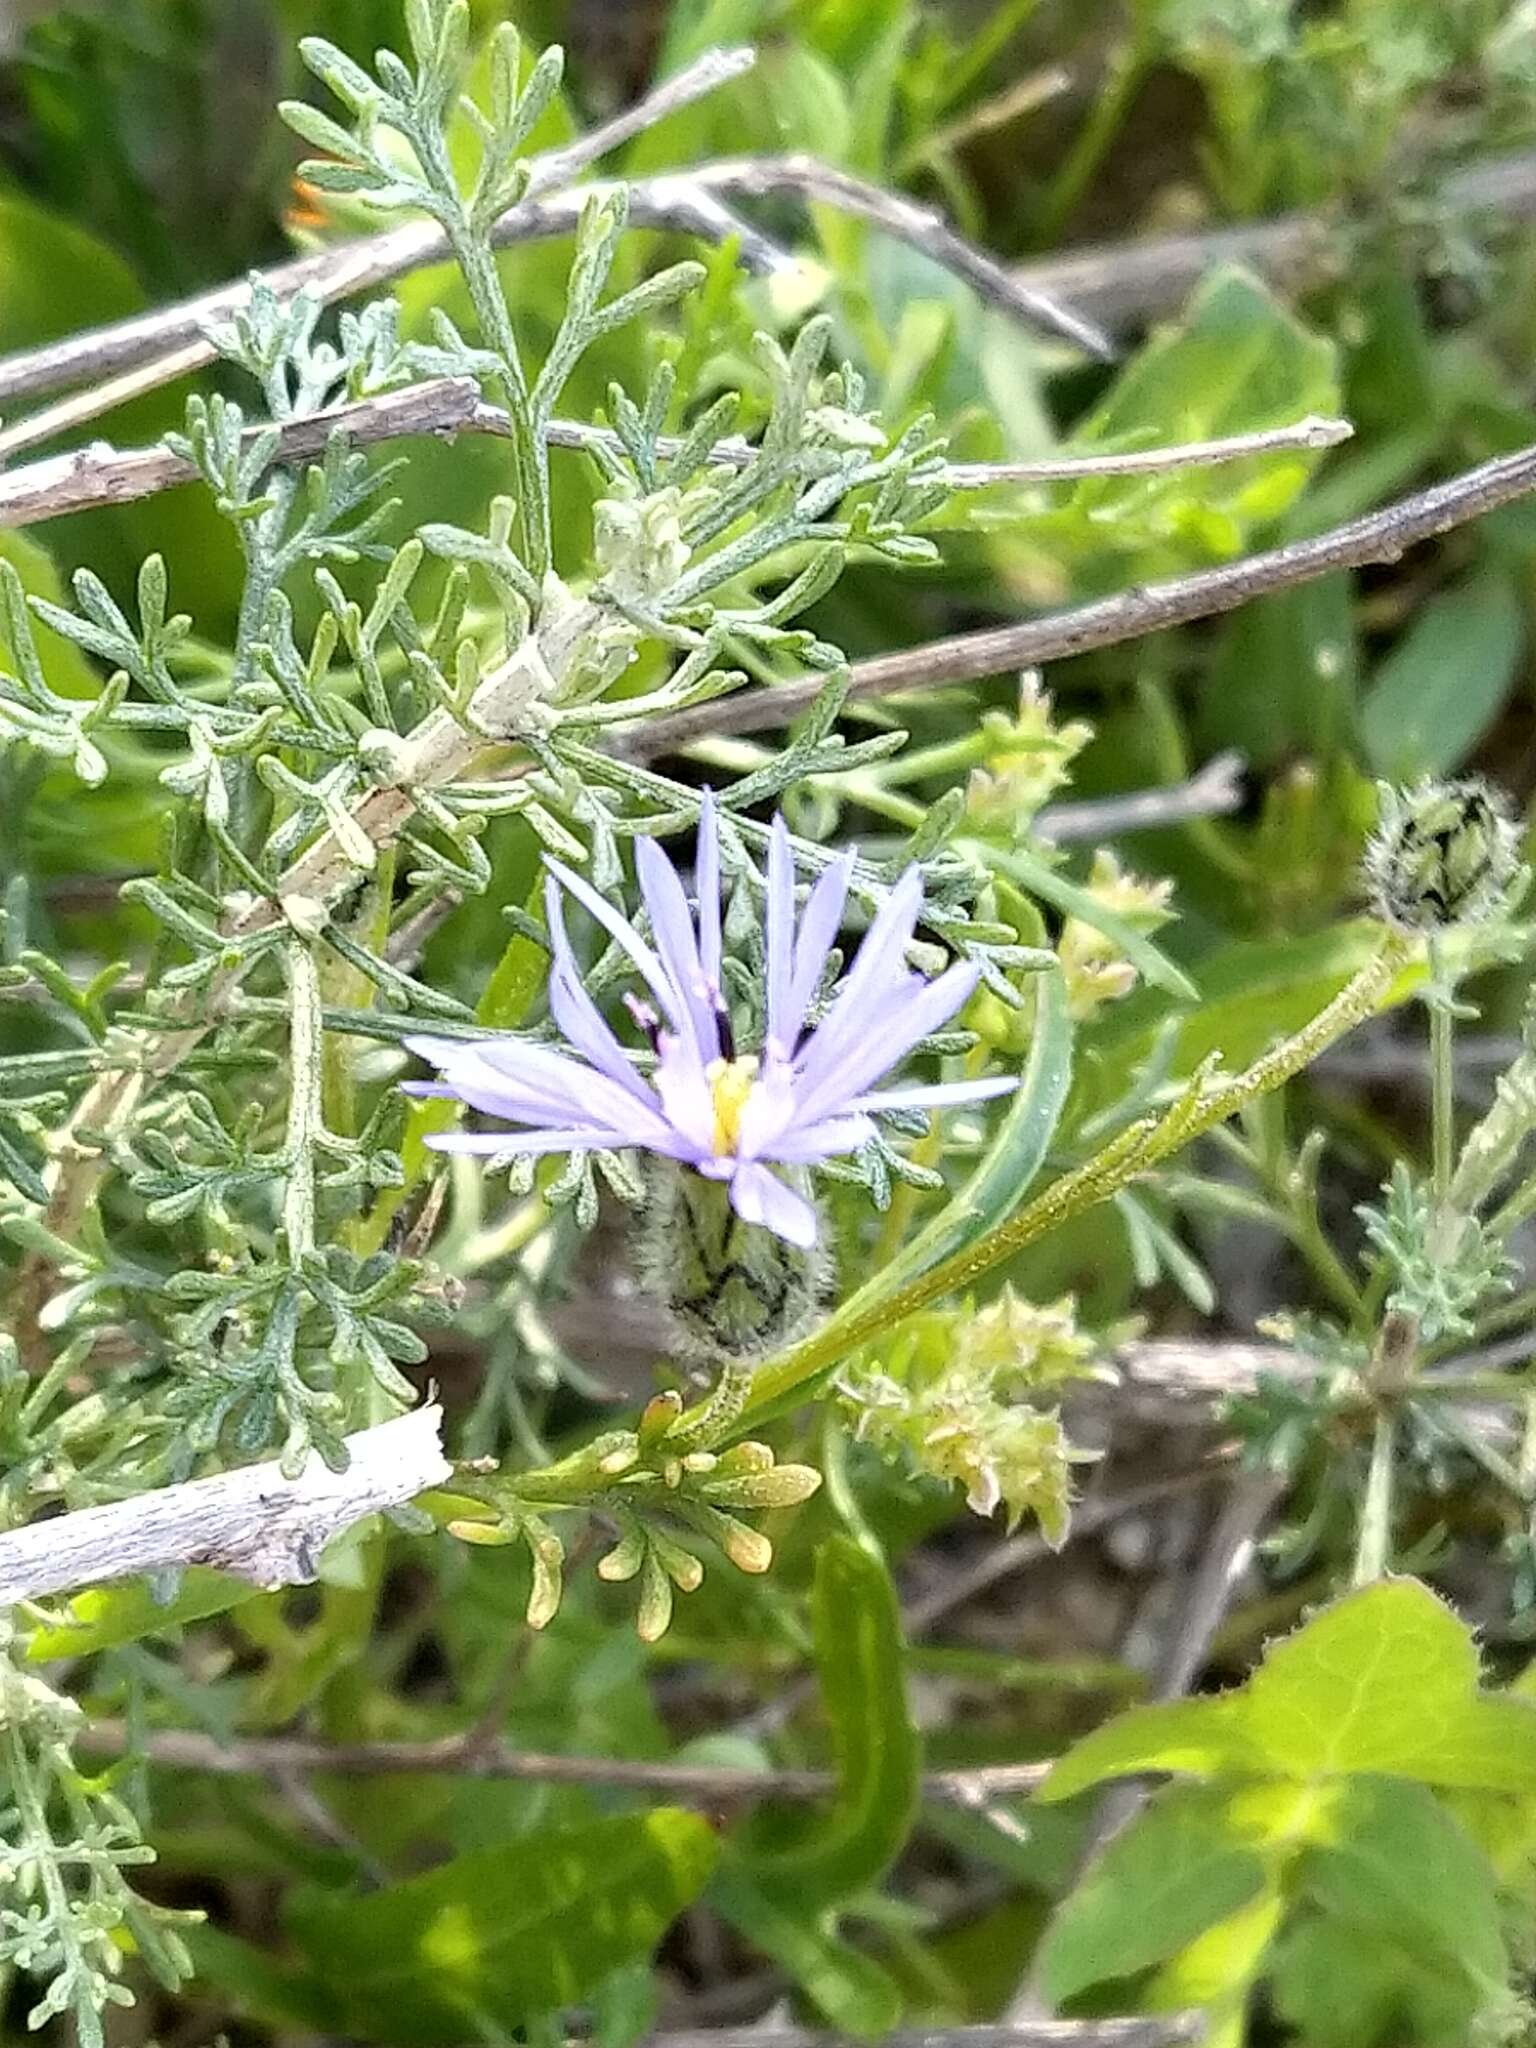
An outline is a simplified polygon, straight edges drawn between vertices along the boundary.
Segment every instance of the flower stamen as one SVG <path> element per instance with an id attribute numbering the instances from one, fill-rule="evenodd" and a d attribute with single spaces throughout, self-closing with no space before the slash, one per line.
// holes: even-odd
<path id="1" fill-rule="evenodd" d="M 717 1059 L 706 1067 L 706 1078 L 710 1084 L 713 1115 L 712 1148 L 717 1157 L 732 1157 L 737 1150 L 740 1121 L 758 1075 L 759 1061 L 753 1054 L 730 1059 Z"/>

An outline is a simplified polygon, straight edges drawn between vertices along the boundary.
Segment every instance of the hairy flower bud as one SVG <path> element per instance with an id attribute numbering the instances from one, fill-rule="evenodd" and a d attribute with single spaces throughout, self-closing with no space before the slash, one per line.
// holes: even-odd
<path id="1" fill-rule="evenodd" d="M 670 1161 L 656 1161 L 650 1177 L 650 1195 L 640 1222 L 639 1263 L 650 1293 L 669 1310 L 684 1349 L 703 1362 L 751 1360 L 792 1341 L 809 1327 L 825 1294 L 828 1276 L 826 1255 L 818 1243 L 802 1249 L 771 1232 L 743 1222 L 732 1207 L 727 1184 L 687 1170 Z"/>
<path id="2" fill-rule="evenodd" d="M 1505 796 L 1478 778 L 1448 782 L 1428 779 L 1406 792 L 1382 784 L 1380 820 L 1364 856 L 1364 874 L 1375 912 L 1385 922 L 1405 931 L 1428 933 L 1487 922 L 1502 911 L 1518 872 L 1518 829 Z"/>

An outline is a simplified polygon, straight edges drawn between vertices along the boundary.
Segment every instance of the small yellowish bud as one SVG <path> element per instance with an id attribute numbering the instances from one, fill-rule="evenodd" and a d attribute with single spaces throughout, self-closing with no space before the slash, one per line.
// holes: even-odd
<path id="1" fill-rule="evenodd" d="M 721 1546 L 729 1560 L 744 1572 L 755 1575 L 765 1574 L 771 1567 L 774 1548 L 767 1537 L 730 1517 L 720 1517 L 723 1527 L 720 1533 Z"/>
<path id="2" fill-rule="evenodd" d="M 683 1401 L 680 1392 L 669 1389 L 655 1395 L 640 1416 L 637 1433 L 641 1447 L 648 1450 L 664 1437 L 683 1412 Z"/>
<path id="3" fill-rule="evenodd" d="M 515 1541 L 518 1533 L 516 1528 L 499 1521 L 483 1521 L 455 1520 L 447 1525 L 448 1533 L 461 1541 L 482 1547 L 503 1547 Z"/>
<path id="4" fill-rule="evenodd" d="M 1115 941 L 1084 918 L 1068 917 L 1057 945 L 1073 1017 L 1080 1020 L 1091 1017 L 1104 1003 L 1122 998 L 1136 985 L 1137 971 L 1124 957 Z M 1145 881 L 1122 870 L 1114 854 L 1102 849 L 1096 855 L 1086 887 L 1089 895 L 1140 933 L 1150 934 L 1170 920 L 1171 881 Z"/>

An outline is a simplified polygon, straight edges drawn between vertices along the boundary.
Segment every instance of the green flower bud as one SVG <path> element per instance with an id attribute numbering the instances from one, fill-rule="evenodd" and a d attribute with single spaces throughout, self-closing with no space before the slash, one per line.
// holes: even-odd
<path id="1" fill-rule="evenodd" d="M 708 1364 L 752 1360 L 789 1343 L 810 1328 L 824 1295 L 828 1277 L 826 1255 L 818 1245 L 802 1251 L 765 1229 L 743 1223 L 732 1208 L 727 1186 L 667 1161 L 658 1161 L 650 1178 L 649 1196 L 640 1221 L 639 1263 L 650 1293 L 670 1311 L 682 1349 Z"/>
<path id="2" fill-rule="evenodd" d="M 1364 874 L 1376 914 L 1385 922 L 1405 931 L 1427 933 L 1490 921 L 1503 910 L 1518 871 L 1519 830 L 1503 794 L 1477 778 L 1448 782 L 1428 779 L 1406 792 L 1382 784 L 1380 821 L 1365 853 Z"/>

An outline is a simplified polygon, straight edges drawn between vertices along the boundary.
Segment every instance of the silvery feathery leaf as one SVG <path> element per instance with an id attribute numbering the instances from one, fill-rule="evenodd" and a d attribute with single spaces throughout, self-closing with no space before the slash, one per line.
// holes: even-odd
<path id="1" fill-rule="evenodd" d="M 813 1205 L 769 1170 L 770 1164 L 803 1167 L 859 1149 L 876 1133 L 872 1117 L 883 1111 L 968 1104 L 1013 1090 L 1013 1077 L 869 1091 L 921 1041 L 956 1014 L 977 985 L 979 966 L 960 962 L 929 981 L 908 969 L 904 957 L 923 903 L 920 872 L 909 868 L 880 908 L 822 1023 L 808 1033 L 805 1020 L 841 923 L 853 862 L 847 853 L 816 881 L 797 926 L 791 841 L 782 817 L 775 820 L 769 848 L 765 931 L 766 1027 L 760 1052 L 738 1056 L 723 991 L 719 837 L 714 803 L 706 797 L 699 827 L 697 916 L 691 912 L 680 876 L 652 839 L 636 844 L 640 887 L 655 939 L 654 947 L 588 883 L 555 860 L 547 859 L 551 1013 L 576 1056 L 508 1036 L 469 1041 L 417 1036 L 405 1043 L 439 1070 L 437 1082 L 406 1084 L 412 1093 L 451 1097 L 526 1129 L 520 1133 L 449 1133 L 427 1141 L 440 1149 L 508 1157 L 597 1149 L 643 1148 L 726 1183 L 737 1215 L 799 1246 L 815 1241 Z M 644 1078 L 587 993 L 565 929 L 562 889 L 578 901 L 626 954 L 657 1005 L 631 1003 L 658 1056 L 653 1079 Z"/>

